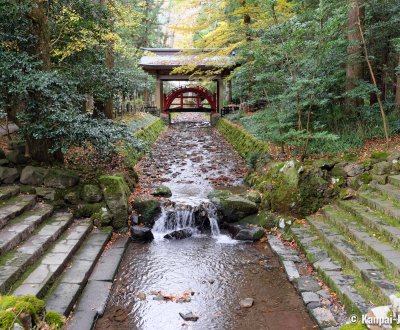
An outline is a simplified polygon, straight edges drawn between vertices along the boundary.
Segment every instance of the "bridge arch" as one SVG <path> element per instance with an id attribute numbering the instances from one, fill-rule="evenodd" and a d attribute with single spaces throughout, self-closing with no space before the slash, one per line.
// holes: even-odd
<path id="1" fill-rule="evenodd" d="M 178 111 L 191 111 L 198 112 L 202 111 L 206 112 L 208 111 L 213 113 L 217 112 L 217 97 L 216 93 L 212 93 L 205 88 L 201 86 L 182 86 L 172 90 L 172 91 L 167 94 L 164 94 L 164 112 Z M 189 105 L 193 105 L 193 103 L 186 103 L 190 99 L 195 100 L 194 105 L 196 106 L 193 108 L 185 108 Z M 202 102 L 206 99 L 210 107 L 209 109 L 202 106 Z M 176 99 L 180 99 L 180 103 L 176 107 L 170 108 L 175 104 L 173 104 Z"/>

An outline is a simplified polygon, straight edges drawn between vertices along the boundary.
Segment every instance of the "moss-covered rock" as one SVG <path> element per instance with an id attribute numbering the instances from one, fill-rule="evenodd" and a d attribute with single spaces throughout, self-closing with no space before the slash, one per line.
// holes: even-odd
<path id="1" fill-rule="evenodd" d="M 8 184 L 13 183 L 20 177 L 18 170 L 16 168 L 4 167 L 0 166 L 0 178 L 1 182 Z"/>
<path id="2" fill-rule="evenodd" d="M 386 161 L 382 161 L 373 165 L 372 172 L 373 174 L 378 175 L 385 175 L 389 174 L 390 170 L 391 170 L 392 164 Z"/>
<path id="3" fill-rule="evenodd" d="M 273 213 L 266 211 L 262 211 L 257 214 L 251 215 L 246 217 L 239 221 L 240 224 L 247 224 L 256 225 L 262 227 L 266 229 L 270 229 L 276 227 L 277 225 L 277 221 L 276 217 Z"/>
<path id="4" fill-rule="evenodd" d="M 65 317 L 54 311 L 48 310 L 50 311 L 47 311 L 44 319 L 45 323 L 47 323 L 50 327 L 53 330 L 59 330 L 63 329 L 65 322 Z"/>
<path id="5" fill-rule="evenodd" d="M 17 316 L 14 312 L 10 311 L 2 310 L 4 311 L 0 311 L 0 329 L 12 329 L 15 322 L 21 325 L 21 323 Z"/>
<path id="6" fill-rule="evenodd" d="M 46 168 L 30 166 L 26 166 L 22 171 L 21 173 L 20 182 L 24 184 L 31 185 L 41 185 L 48 170 Z"/>
<path id="7" fill-rule="evenodd" d="M 15 305 L 18 301 L 18 298 L 15 296 L 1 296 L 0 299 L 0 310 L 6 310 L 15 306 Z"/>
<path id="8" fill-rule="evenodd" d="M 84 185 L 82 191 L 81 196 L 84 201 L 88 203 L 97 203 L 102 201 L 103 197 L 103 195 L 101 190 L 99 186 L 91 184 L 86 184 L 88 185 Z"/>
<path id="9" fill-rule="evenodd" d="M 79 205 L 75 208 L 73 213 L 75 218 L 90 218 L 96 214 L 101 211 L 101 210 L 104 205 L 100 203 L 96 203 L 92 204 L 87 203 L 85 204 L 81 204 Z"/>
<path id="10" fill-rule="evenodd" d="M 133 208 L 135 209 L 139 216 L 139 222 L 147 227 L 152 227 L 157 219 L 161 212 L 161 207 L 160 203 L 156 200 L 148 199 L 143 200 L 141 199 L 135 199 L 133 203 Z"/>
<path id="11" fill-rule="evenodd" d="M 93 214 L 92 215 L 91 217 L 94 222 L 95 225 L 99 227 L 101 227 L 110 226 L 112 223 L 112 215 L 110 211 L 105 207 L 102 207 L 99 211 Z"/>
<path id="12" fill-rule="evenodd" d="M 259 192 L 255 190 L 250 190 L 252 191 L 248 191 L 243 197 L 244 197 L 249 200 L 253 202 L 258 204 L 261 203 L 261 196 L 260 192 Z"/>
<path id="13" fill-rule="evenodd" d="M 382 162 L 387 160 L 389 155 L 389 153 L 385 152 L 375 152 L 371 153 L 371 159 L 372 159 L 378 162 Z"/>
<path id="14" fill-rule="evenodd" d="M 44 185 L 48 186 L 49 187 L 63 189 L 70 188 L 76 186 L 79 182 L 79 177 L 75 172 L 65 169 L 61 169 L 51 168 L 53 169 L 49 169 L 44 178 Z"/>
<path id="15" fill-rule="evenodd" d="M 241 196 L 237 195 L 229 195 L 229 196 L 217 199 L 211 199 L 216 205 L 218 209 L 223 215 L 223 220 L 227 222 L 236 222 L 250 215 L 258 213 L 258 207 L 255 203 Z"/>
<path id="16" fill-rule="evenodd" d="M 164 197 L 171 197 L 172 195 L 171 189 L 166 186 L 160 186 L 156 188 L 152 193 L 153 196 Z"/>
<path id="17" fill-rule="evenodd" d="M 130 190 L 127 184 L 124 179 L 120 176 L 103 176 L 99 178 L 99 179 L 103 192 L 104 198 L 108 208 L 111 213 L 113 218 L 112 223 L 113 228 L 118 230 L 126 227 L 127 225 L 129 203 L 128 205 L 128 199 L 130 195 Z"/>
<path id="18" fill-rule="evenodd" d="M 75 191 L 70 191 L 64 195 L 64 199 L 68 204 L 72 205 L 76 205 L 80 203 L 79 193 Z"/>

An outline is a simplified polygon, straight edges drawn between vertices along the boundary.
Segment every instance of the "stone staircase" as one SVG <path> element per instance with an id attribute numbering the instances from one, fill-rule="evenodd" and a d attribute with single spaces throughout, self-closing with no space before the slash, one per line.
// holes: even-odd
<path id="1" fill-rule="evenodd" d="M 360 314 L 365 313 L 373 306 L 390 304 L 389 297 L 392 293 L 400 292 L 400 175 L 388 177 L 388 183 L 384 185 L 372 182 L 367 189 L 359 191 L 355 199 L 340 201 L 333 205 L 326 206 L 316 214 L 308 217 L 306 223 L 293 226 L 291 230 L 297 242 L 317 271 L 325 281 L 339 296 L 349 312 Z"/>
<path id="2" fill-rule="evenodd" d="M 103 252 L 111 237 L 111 229 L 107 228 L 103 229 L 94 228 L 90 219 L 75 219 L 71 213 L 55 211 L 52 206 L 41 201 L 34 195 L 21 193 L 19 186 L 0 186 L 0 295 L 22 295 L 31 294 L 46 301 L 46 309 L 56 311 L 66 316 L 70 315 L 75 305 L 76 315 L 85 307 L 88 297 L 95 297 L 90 306 L 90 312 L 86 313 L 84 318 L 78 317 L 73 317 L 74 322 L 69 325 L 69 329 L 90 329 L 107 302 L 109 292 L 128 240 L 127 238 L 121 238 L 107 246 L 107 251 Z"/>

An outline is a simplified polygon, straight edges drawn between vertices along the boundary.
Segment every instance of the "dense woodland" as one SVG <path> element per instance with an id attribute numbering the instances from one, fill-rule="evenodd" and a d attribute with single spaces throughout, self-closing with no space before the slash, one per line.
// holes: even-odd
<path id="1" fill-rule="evenodd" d="M 234 90 L 227 102 L 248 102 L 258 111 L 252 115 L 237 112 L 230 119 L 237 120 L 258 137 L 280 146 L 282 151 L 304 157 L 312 153 L 338 153 L 362 146 L 368 139 L 383 138 L 387 141 L 400 132 L 400 0 L 260 0 L 188 1 L 174 0 L 169 3 L 169 10 L 183 10 L 187 8 L 198 8 L 195 24 L 185 25 L 185 19 L 175 29 L 192 34 L 194 47 L 213 49 L 218 54 L 234 54 L 238 65 L 228 80 Z M 60 159 L 70 146 L 91 143 L 101 152 L 112 151 L 116 142 L 122 140 L 137 144 L 121 125 L 109 120 L 119 97 L 143 93 L 145 86 L 151 84 L 151 78 L 146 76 L 137 65 L 142 52 L 141 47 L 166 46 L 166 36 L 161 32 L 159 17 L 162 11 L 162 1 L 148 0 L 66 0 L 46 1 L 40 0 L 4 1 L 0 1 L 0 71 L 0 105 L 6 116 L 21 127 L 20 134 L 27 142 L 27 152 L 32 158 L 40 160 Z M 95 108 L 92 117 L 82 111 L 86 95 L 93 95 Z"/>

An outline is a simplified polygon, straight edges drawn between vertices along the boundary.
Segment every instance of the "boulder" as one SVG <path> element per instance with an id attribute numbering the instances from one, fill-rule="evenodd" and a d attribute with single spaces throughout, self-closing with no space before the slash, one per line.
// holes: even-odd
<path id="1" fill-rule="evenodd" d="M 119 176 L 103 176 L 99 178 L 103 192 L 104 198 L 108 208 L 111 213 L 113 218 L 112 225 L 114 229 L 121 229 L 127 226 L 128 215 L 129 205 L 128 199 L 130 195 L 130 191 L 128 186 L 123 178 Z"/>
<path id="2" fill-rule="evenodd" d="M 44 180 L 44 178 L 48 170 L 44 168 L 31 166 L 26 166 L 22 171 L 21 173 L 20 182 L 24 184 L 31 185 L 39 185 L 43 184 Z"/>
<path id="3" fill-rule="evenodd" d="M 28 160 L 25 156 L 25 152 L 20 150 L 13 150 L 9 152 L 6 155 L 7 160 L 15 164 L 26 164 Z"/>
<path id="4" fill-rule="evenodd" d="M 54 201 L 56 193 L 56 192 L 54 189 L 41 187 L 37 187 L 35 190 L 38 197 L 46 200 Z"/>
<path id="5" fill-rule="evenodd" d="M 335 165 L 331 171 L 331 173 L 332 177 L 339 178 L 345 178 L 347 177 L 347 173 L 344 168 L 349 164 L 346 162 L 340 162 Z"/>
<path id="6" fill-rule="evenodd" d="M 88 184 L 86 185 L 84 185 L 82 192 L 82 198 L 85 202 L 90 203 L 97 203 L 103 200 L 103 195 L 101 189 L 96 185 Z"/>
<path id="7" fill-rule="evenodd" d="M 64 189 L 76 186 L 79 182 L 79 177 L 75 172 L 65 169 L 57 169 L 51 168 L 53 169 L 49 169 L 44 178 L 44 185 L 54 188 Z"/>
<path id="8" fill-rule="evenodd" d="M 10 165 L 9 164 L 11 163 L 6 159 L 0 159 L 0 166 Z"/>
<path id="9" fill-rule="evenodd" d="M 238 240 L 247 241 L 256 241 L 263 237 L 264 236 L 264 232 L 262 228 L 260 227 L 246 227 L 248 228 L 244 228 L 240 229 L 236 236 L 234 236 L 234 239 Z"/>
<path id="10" fill-rule="evenodd" d="M 73 191 L 70 192 L 64 195 L 64 200 L 68 203 L 72 205 L 76 205 L 80 203 L 79 194 L 77 192 Z"/>
<path id="11" fill-rule="evenodd" d="M 164 197 L 171 197 L 172 195 L 171 189 L 166 186 L 159 186 L 151 193 L 153 196 Z"/>
<path id="12" fill-rule="evenodd" d="M 2 183 L 10 184 L 11 183 L 15 182 L 19 177 L 20 176 L 17 169 L 15 168 L 4 167 L 0 167 L 0 179 Z"/>
<path id="13" fill-rule="evenodd" d="M 254 190 L 250 190 L 252 191 L 249 191 L 243 196 L 247 199 L 253 202 L 258 204 L 261 203 L 261 195 L 258 191 Z"/>
<path id="14" fill-rule="evenodd" d="M 258 209 L 257 204 L 241 196 L 237 195 L 231 195 L 225 198 L 213 199 L 223 216 L 223 219 L 228 222 L 236 222 L 244 218 L 249 215 L 258 213 Z"/>
<path id="15" fill-rule="evenodd" d="M 389 173 L 391 170 L 392 164 L 386 161 L 385 161 L 374 164 L 372 169 L 372 173 L 376 175 L 384 175 L 389 174 Z"/>
<path id="16" fill-rule="evenodd" d="M 150 228 L 146 227 L 139 226 L 135 225 L 137 226 L 131 226 L 131 239 L 134 241 L 150 242 L 151 241 L 154 239 L 153 233 L 152 233 Z"/>
<path id="17" fill-rule="evenodd" d="M 188 238 L 192 236 L 193 234 L 192 230 L 188 228 L 184 228 L 186 229 L 177 230 L 167 234 L 163 237 L 166 239 L 176 239 L 180 240 Z"/>
<path id="18" fill-rule="evenodd" d="M 160 204 L 161 203 L 156 200 L 146 199 L 147 200 L 136 199 L 133 204 L 133 208 L 135 209 L 139 216 L 139 220 L 141 224 L 146 225 L 144 226 L 152 227 L 157 219 L 161 212 L 161 208 Z"/>
<path id="19" fill-rule="evenodd" d="M 363 173 L 364 171 L 364 166 L 361 164 L 353 163 L 349 163 L 343 167 L 344 172 L 345 172 L 348 177 L 354 177 Z"/>
<path id="20" fill-rule="evenodd" d="M 96 226 L 103 227 L 108 226 L 112 224 L 112 215 L 110 211 L 105 207 L 101 207 L 101 208 L 99 211 L 92 215 L 92 217 L 91 217 L 94 221 Z"/>

